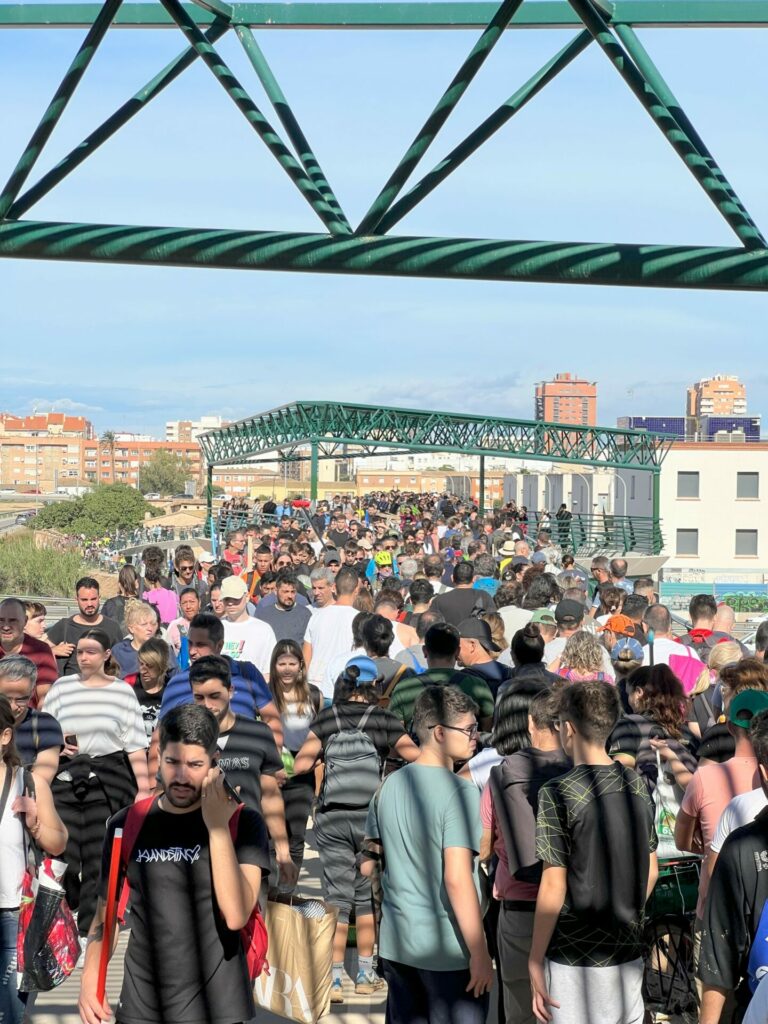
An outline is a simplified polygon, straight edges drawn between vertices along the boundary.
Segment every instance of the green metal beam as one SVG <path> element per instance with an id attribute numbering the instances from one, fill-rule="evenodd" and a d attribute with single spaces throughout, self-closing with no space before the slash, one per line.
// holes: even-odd
<path id="1" fill-rule="evenodd" d="M 198 55 L 194 48 L 188 47 L 148 83 L 97 128 L 15 201 L 8 212 L 8 219 L 18 219 L 83 162 L 160 93 L 197 59 Z M 212 44 L 223 35 L 229 27 L 225 21 L 218 21 L 204 34 L 207 41 Z"/>
<path id="2" fill-rule="evenodd" d="M 648 80 L 613 34 L 602 13 L 591 0 L 568 0 L 595 40 L 675 151 L 688 168 L 717 209 L 745 246 L 750 249 L 765 249 L 766 242 L 739 202 L 735 202 L 732 196 L 712 170 L 710 164 L 697 150 L 695 145 L 651 86 Z"/>
<path id="3" fill-rule="evenodd" d="M 334 210 L 351 234 L 352 229 L 312 149 L 250 28 L 240 25 L 236 30 L 237 35 L 263 86 L 302 164 L 316 187 L 330 207 Z"/>
<path id="4" fill-rule="evenodd" d="M 618 468 L 630 468 L 647 472 L 658 470 L 674 438 L 642 431 L 570 425 L 454 413 L 327 402 L 295 402 L 201 435 L 199 442 L 208 465 L 240 464 L 288 446 L 310 445 L 313 466 L 324 448 L 327 456 L 342 445 L 360 445 L 438 453 L 461 452 L 468 455 L 510 457 Z"/>
<path id="5" fill-rule="evenodd" d="M 381 218 L 378 225 L 378 233 L 383 234 L 387 232 L 473 154 L 498 130 L 506 123 L 581 53 L 593 41 L 590 33 L 584 30 L 564 47 L 504 103 L 500 106 L 399 200 Z"/>
<path id="6" fill-rule="evenodd" d="M 127 264 L 309 272 L 483 280 L 729 290 L 768 291 L 768 249 L 751 251 L 740 248 L 419 237 L 342 238 L 316 234 L 25 221 L 0 222 L 0 257 Z"/>
<path id="7" fill-rule="evenodd" d="M 524 0 L 503 0 L 448 86 L 404 155 L 361 221 L 356 233 L 360 235 L 375 234 L 380 221 L 435 138 L 483 65 Z"/>
<path id="8" fill-rule="evenodd" d="M 0 195 L 0 220 L 5 218 L 11 206 L 18 195 L 69 102 L 121 5 L 122 0 L 105 0 L 94 20 L 66 73 Z"/>
<path id="9" fill-rule="evenodd" d="M 363 2 L 291 2 L 287 2 L 233 3 L 233 24 L 272 29 L 292 28 L 475 29 L 487 26 L 497 7 L 496 3 L 467 0 L 463 2 Z M 613 6 L 612 24 L 626 23 L 639 27 L 763 27 L 768 25 L 768 11 L 765 0 L 618 0 Z M 87 28 L 93 23 L 101 7 L 98 3 L 64 3 L 0 3 L 0 27 L 28 28 L 49 27 Z M 545 28 L 582 28 L 581 23 L 565 0 L 541 0 L 525 4 L 508 28 L 512 29 Z M 157 3 L 124 3 L 115 22 L 119 27 L 174 28 L 174 22 Z M 198 25 L 209 25 L 214 17 L 191 2 L 184 6 Z"/>

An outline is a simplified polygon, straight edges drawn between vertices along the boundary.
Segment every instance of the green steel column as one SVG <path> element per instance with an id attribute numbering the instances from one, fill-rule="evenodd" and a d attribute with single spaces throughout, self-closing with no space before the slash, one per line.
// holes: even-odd
<path id="1" fill-rule="evenodd" d="M 207 513 L 208 517 L 211 517 L 213 512 L 213 466 L 208 464 L 207 471 L 206 493 Z"/>
<path id="2" fill-rule="evenodd" d="M 663 545 L 660 522 L 660 492 L 661 470 L 660 467 L 652 471 L 652 539 L 651 545 L 654 553 L 659 553 Z"/>
<path id="3" fill-rule="evenodd" d="M 485 511 L 485 458 L 482 454 L 479 458 L 479 496 L 478 507 L 480 516 L 483 516 Z"/>
<path id="4" fill-rule="evenodd" d="M 318 479 L 319 475 L 318 468 L 318 442 L 312 439 L 311 446 L 311 461 L 310 484 L 310 499 L 314 504 L 317 500 L 318 494 Z"/>
<path id="5" fill-rule="evenodd" d="M 106 0 L 54 95 L 3 190 L 0 196 L 0 219 L 5 218 L 13 202 L 19 193 L 90 63 L 97 49 L 120 7 L 122 0 Z"/>

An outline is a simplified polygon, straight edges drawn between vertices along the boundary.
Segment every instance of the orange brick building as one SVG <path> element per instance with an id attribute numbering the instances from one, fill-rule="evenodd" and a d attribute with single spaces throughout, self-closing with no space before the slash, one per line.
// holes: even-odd
<path id="1" fill-rule="evenodd" d="M 589 426 L 594 426 L 597 422 L 597 382 L 590 382 L 567 373 L 558 373 L 553 380 L 537 383 L 535 393 L 535 419 L 541 421 Z"/>
<path id="2" fill-rule="evenodd" d="M 704 378 L 687 389 L 687 416 L 695 417 L 714 416 L 747 416 L 746 386 L 735 376 L 716 375 L 710 378 Z"/>

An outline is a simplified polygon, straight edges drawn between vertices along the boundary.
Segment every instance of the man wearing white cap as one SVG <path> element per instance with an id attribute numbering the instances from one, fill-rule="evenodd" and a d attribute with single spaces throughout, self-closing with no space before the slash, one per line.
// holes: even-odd
<path id="1" fill-rule="evenodd" d="M 247 612 L 248 589 L 244 580 L 235 575 L 222 580 L 220 594 L 224 609 L 224 647 L 222 653 L 236 660 L 248 661 L 255 665 L 268 681 L 271 655 L 276 642 L 274 631 L 267 623 L 249 616 Z"/>

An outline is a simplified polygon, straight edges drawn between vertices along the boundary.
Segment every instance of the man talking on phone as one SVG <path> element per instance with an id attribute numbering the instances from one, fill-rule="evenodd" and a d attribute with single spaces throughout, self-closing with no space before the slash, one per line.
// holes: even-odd
<path id="1" fill-rule="evenodd" d="M 200 705 L 184 705 L 169 712 L 160 725 L 160 776 L 163 793 L 153 802 L 127 854 L 127 876 L 131 892 L 131 931 L 125 957 L 123 986 L 114 1016 L 118 1024 L 238 1024 L 254 1017 L 255 1007 L 240 933 L 256 905 L 263 873 L 270 871 L 266 826 L 259 812 L 247 807 L 241 809 L 234 841 L 228 824 L 238 804 L 225 789 L 223 775 L 214 762 L 219 730 L 214 714 Z M 104 910 L 114 829 L 125 827 L 127 807 L 110 819 L 104 846 L 99 904 L 89 935 L 78 1008 L 83 1024 L 108 1022 L 114 1014 L 106 999 L 102 1003 L 97 996 L 97 979 L 104 934 Z"/>

